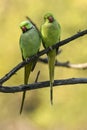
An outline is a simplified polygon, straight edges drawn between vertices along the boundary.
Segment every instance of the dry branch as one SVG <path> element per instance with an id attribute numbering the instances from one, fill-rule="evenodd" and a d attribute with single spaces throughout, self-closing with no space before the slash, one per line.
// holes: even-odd
<path id="1" fill-rule="evenodd" d="M 60 47 L 64 45 L 69 43 L 74 40 L 81 37 L 82 36 L 86 35 L 87 34 L 87 30 L 83 30 L 85 31 L 82 31 L 64 40 L 63 40 L 56 44 L 51 47 L 48 48 L 39 52 L 38 54 L 31 57 L 26 61 L 24 61 L 20 63 L 16 66 L 9 72 L 3 77 L 0 79 L 0 84 L 3 84 L 5 82 L 13 75 L 20 69 L 30 62 L 36 59 L 37 58 L 38 58 L 43 55 L 49 52 L 49 51 L 58 47 Z"/>
<path id="2" fill-rule="evenodd" d="M 0 86 L 0 92 L 7 93 L 12 93 L 21 92 L 27 90 L 25 91 L 31 90 L 45 88 L 50 86 L 50 85 L 49 81 L 45 81 L 43 82 L 39 82 L 31 84 L 26 85 L 14 86 L 13 87 L 5 86 L 1 87 L 3 86 Z M 87 84 L 87 78 L 70 78 L 70 79 L 56 80 L 54 82 L 54 87 L 59 87 L 60 86 L 67 85 L 82 84 Z"/>
<path id="3" fill-rule="evenodd" d="M 77 69 L 87 69 L 87 63 L 73 64 L 68 61 L 64 62 L 62 62 L 56 61 L 55 64 L 55 66 L 62 67 L 70 68 Z M 48 59 L 46 58 L 39 58 L 39 60 L 37 61 L 44 63 L 44 64 L 48 64 Z"/>

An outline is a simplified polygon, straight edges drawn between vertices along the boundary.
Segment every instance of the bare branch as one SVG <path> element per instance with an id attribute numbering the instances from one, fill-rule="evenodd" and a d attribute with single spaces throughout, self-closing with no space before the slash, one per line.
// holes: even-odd
<path id="1" fill-rule="evenodd" d="M 35 83 L 37 83 L 40 73 L 40 71 L 38 71 L 35 81 Z"/>
<path id="2" fill-rule="evenodd" d="M 26 85 L 14 86 L 10 87 L 6 86 L 0 86 L 0 92 L 7 93 L 12 93 L 21 92 L 27 90 L 25 91 L 31 90 L 45 88 L 50 86 L 50 82 L 49 81 L 45 81 L 43 82 L 39 82 L 31 84 Z M 87 78 L 70 78 L 70 79 L 56 80 L 54 82 L 54 87 L 58 87 L 64 85 L 68 85 L 83 84 L 87 84 Z"/>
<path id="3" fill-rule="evenodd" d="M 63 62 L 56 61 L 55 66 L 62 67 L 70 68 L 77 69 L 87 69 L 87 63 L 75 64 L 70 63 L 69 61 Z M 48 64 L 48 59 L 46 58 L 39 58 L 39 60 L 37 61 L 44 63 L 44 64 Z"/>
<path id="4" fill-rule="evenodd" d="M 56 44 L 51 47 L 48 48 L 39 52 L 38 54 L 31 57 L 26 61 L 24 61 L 20 63 L 16 66 L 9 72 L 3 77 L 0 79 L 0 84 L 2 84 L 6 81 L 20 69 L 30 62 L 43 55 L 49 52 L 49 51 L 58 47 L 60 47 L 68 43 L 69 43 L 74 40 L 87 34 L 87 30 L 83 30 L 85 31 L 82 31 L 64 40 L 63 40 Z"/>
<path id="5" fill-rule="evenodd" d="M 67 61 L 65 65 L 62 63 L 60 63 L 60 67 L 61 66 L 69 68 L 80 69 L 87 69 L 87 63 L 76 64 L 72 64 L 68 62 Z"/>

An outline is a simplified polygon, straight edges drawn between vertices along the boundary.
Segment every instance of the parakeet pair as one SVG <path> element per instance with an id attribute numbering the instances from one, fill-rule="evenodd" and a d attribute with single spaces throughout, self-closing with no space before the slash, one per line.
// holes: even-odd
<path id="1" fill-rule="evenodd" d="M 39 30 L 35 26 L 31 20 L 29 21 L 25 21 L 20 24 L 20 28 L 22 29 L 22 33 L 20 39 L 20 46 L 23 60 L 28 60 L 26 59 L 33 55 L 38 53 L 41 43 L 41 38 L 42 40 L 42 41 L 44 48 L 47 48 L 55 44 L 60 41 L 60 39 L 61 29 L 59 24 L 56 20 L 51 13 L 47 13 L 44 17 L 44 22 L 41 26 L 41 29 L 39 33 Z M 50 85 L 50 96 L 51 104 L 53 104 L 53 89 L 52 89 L 54 81 L 54 71 L 55 63 L 55 59 L 58 49 L 59 48 L 52 50 L 47 54 L 48 58 L 49 69 Z M 32 72 L 36 64 L 37 60 L 36 58 L 36 61 L 33 61 L 29 63 L 29 64 L 25 66 L 24 79 L 24 84 L 27 84 L 28 82 L 28 80 L 31 70 Z M 24 91 L 23 94 L 22 102 L 21 106 L 20 113 L 22 112 L 24 102 L 25 94 L 26 91 Z"/>

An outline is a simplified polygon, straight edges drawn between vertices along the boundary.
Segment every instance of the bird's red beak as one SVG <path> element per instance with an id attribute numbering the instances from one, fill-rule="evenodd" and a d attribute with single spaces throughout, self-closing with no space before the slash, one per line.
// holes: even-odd
<path id="1" fill-rule="evenodd" d="M 23 32 L 27 32 L 25 31 L 27 30 L 25 26 L 24 26 L 21 28 Z"/>
<path id="2" fill-rule="evenodd" d="M 54 19 L 51 15 L 48 19 L 50 23 L 54 21 Z"/>

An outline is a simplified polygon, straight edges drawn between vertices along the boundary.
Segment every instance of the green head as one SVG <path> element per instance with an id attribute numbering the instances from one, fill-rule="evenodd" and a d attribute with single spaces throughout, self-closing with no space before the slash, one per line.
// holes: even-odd
<path id="1" fill-rule="evenodd" d="M 24 21 L 20 23 L 20 27 L 23 33 L 29 30 L 32 26 L 32 24 L 28 21 Z"/>
<path id="2" fill-rule="evenodd" d="M 50 23 L 54 22 L 54 18 L 52 14 L 51 13 L 47 13 L 46 15 L 45 13 L 44 20 L 49 22 Z"/>

